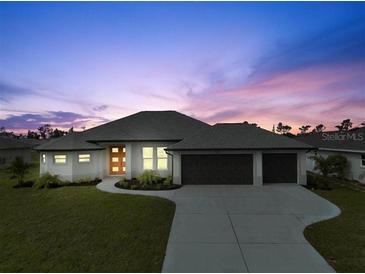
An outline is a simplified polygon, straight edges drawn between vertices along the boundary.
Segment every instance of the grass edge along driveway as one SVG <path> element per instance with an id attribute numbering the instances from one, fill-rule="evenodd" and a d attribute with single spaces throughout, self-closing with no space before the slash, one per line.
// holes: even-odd
<path id="1" fill-rule="evenodd" d="M 15 189 L 11 187 L 16 183 L 9 180 L 9 176 L 4 170 L 0 170 L 0 272 L 161 272 L 171 225 L 175 210 L 175 203 L 160 198 L 130 195 L 104 193 L 93 187 L 66 187 L 55 189 L 38 190 L 34 189 Z M 34 177 L 37 171 L 35 166 L 27 176 Z"/>
<path id="2" fill-rule="evenodd" d="M 304 234 L 306 238 L 311 244 L 329 263 L 337 272 L 365 272 L 365 187 L 349 181 L 346 181 L 340 184 L 334 183 L 331 190 L 314 190 L 315 193 L 337 205 L 342 211 L 340 215 L 332 219 L 316 223 L 309 226 L 305 229 Z"/>

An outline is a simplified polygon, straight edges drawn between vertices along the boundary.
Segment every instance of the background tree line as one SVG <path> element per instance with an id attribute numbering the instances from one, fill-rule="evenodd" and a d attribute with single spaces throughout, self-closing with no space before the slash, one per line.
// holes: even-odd
<path id="1" fill-rule="evenodd" d="M 53 129 L 50 124 L 45 124 L 41 126 L 40 126 L 36 131 L 28 130 L 27 134 L 15 134 L 14 132 L 8 131 L 3 127 L 0 128 L 0 136 L 4 136 L 8 137 L 22 139 L 20 138 L 37 139 L 45 139 L 56 138 L 61 137 L 73 131 L 73 128 L 71 128 L 67 131 L 68 130 L 62 130 L 57 128 Z"/>
<path id="2" fill-rule="evenodd" d="M 0 127 L 0 136 L 5 136 L 15 138 L 43 139 L 46 139 L 62 137 L 70 132 L 73 132 L 73 128 L 71 128 L 67 131 L 68 130 L 62 130 L 57 128 L 53 129 L 50 124 L 45 124 L 40 126 L 36 131 L 28 130 L 27 134 L 15 134 L 14 132 L 8 131 L 4 127 Z M 272 132 L 291 137 L 307 134 L 324 132 L 326 128 L 323 124 L 319 124 L 313 127 L 310 125 L 303 125 L 298 128 L 301 131 L 296 135 L 291 133 L 292 126 L 280 122 L 276 125 L 277 126 L 273 125 Z M 344 132 L 361 127 L 365 127 L 365 121 L 361 123 L 358 127 L 353 128 L 353 124 L 350 119 L 344 119 L 340 124 L 335 126 L 339 132 Z M 259 127 L 258 124 L 245 121 L 244 124 L 250 124 Z M 85 127 L 82 128 L 85 130 Z"/>

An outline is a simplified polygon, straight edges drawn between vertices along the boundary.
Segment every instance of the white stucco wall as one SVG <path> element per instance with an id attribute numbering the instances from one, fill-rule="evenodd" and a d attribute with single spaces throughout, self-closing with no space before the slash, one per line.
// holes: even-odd
<path id="1" fill-rule="evenodd" d="M 357 180 L 362 183 L 365 183 L 365 167 L 361 167 L 361 153 L 340 152 L 336 151 L 325 151 L 319 150 L 321 151 L 317 151 L 317 155 L 320 155 L 324 157 L 328 157 L 329 155 L 340 154 L 346 157 L 348 162 L 348 166 L 346 172 L 346 178 L 354 180 Z M 313 160 L 309 158 L 314 155 L 316 154 L 313 152 L 307 153 L 306 158 L 306 167 L 308 171 L 317 172 L 319 172 L 314 170 L 315 165 Z"/>
<path id="2" fill-rule="evenodd" d="M 173 179 L 175 184 L 181 184 L 181 155 L 198 154 L 253 154 L 253 184 L 256 186 L 263 186 L 262 163 L 262 155 L 263 151 L 259 151 L 235 150 L 213 150 L 211 151 L 176 151 L 170 152 L 174 155 L 173 166 Z M 306 168 L 306 152 L 299 150 L 271 150 L 267 151 L 264 151 L 264 153 L 297 153 L 297 183 L 303 185 L 307 185 Z"/>
<path id="3" fill-rule="evenodd" d="M 106 150 L 86 151 L 56 152 L 40 152 L 40 174 L 47 172 L 58 175 L 65 180 L 75 181 L 81 178 L 87 177 L 92 178 L 98 177 L 103 178 L 110 175 L 109 158 L 109 147 L 124 144 L 126 148 L 126 172 L 125 177 L 130 179 L 139 176 L 143 171 L 143 164 L 142 151 L 143 147 L 154 147 L 154 171 L 162 177 L 173 174 L 173 180 L 175 184 L 181 184 L 181 154 L 253 154 L 253 181 L 255 186 L 262 186 L 263 182 L 262 169 L 262 151 L 232 151 L 228 150 L 204 151 L 197 151 L 171 152 L 174 157 L 168 156 L 168 170 L 157 170 L 157 147 L 168 147 L 173 142 L 125 142 L 123 143 L 105 143 L 101 144 Z M 297 171 L 298 176 L 297 183 L 306 185 L 306 157 L 304 151 L 280 150 L 271 150 L 264 153 L 297 153 L 298 160 Z M 54 156 L 57 154 L 63 154 L 67 155 L 67 160 L 66 164 L 54 164 Z M 91 154 L 91 161 L 88 163 L 78 163 L 78 154 Z M 46 154 L 46 163 L 42 163 L 42 154 Z"/>
<path id="4" fill-rule="evenodd" d="M 110 176 L 110 147 L 115 146 L 125 145 L 126 151 L 126 174 L 121 176 L 129 179 L 137 177 L 143 172 L 143 160 L 142 153 L 143 147 L 153 147 L 154 155 L 153 163 L 154 169 L 153 169 L 158 175 L 162 177 L 166 177 L 172 174 L 172 157 L 169 155 L 167 159 L 168 163 L 168 170 L 157 170 L 157 147 L 167 147 L 175 142 L 103 142 L 98 144 L 106 148 L 101 155 L 100 166 L 102 177 Z"/>
<path id="5" fill-rule="evenodd" d="M 93 179 L 97 177 L 103 178 L 103 166 L 102 166 L 104 151 L 100 150 L 96 150 L 92 151 L 80 151 L 40 152 L 40 175 L 41 175 L 47 172 L 51 174 L 59 175 L 61 179 L 65 180 L 74 181 L 83 178 L 87 177 Z M 54 155 L 66 155 L 67 159 L 65 164 L 56 164 L 54 161 Z M 80 154 L 90 154 L 90 162 L 86 163 L 79 163 L 78 158 Z M 47 155 L 46 156 L 46 161 L 44 164 L 42 160 L 43 154 Z"/>

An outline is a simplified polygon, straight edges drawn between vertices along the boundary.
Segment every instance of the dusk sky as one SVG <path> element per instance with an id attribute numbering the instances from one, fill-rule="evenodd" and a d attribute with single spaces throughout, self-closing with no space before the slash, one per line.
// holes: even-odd
<path id="1" fill-rule="evenodd" d="M 28 129 L 36 129 L 40 124 L 49 123 L 54 127 L 80 129 L 83 125 L 87 128 L 143 110 L 177 110 L 212 124 L 219 122 L 254 122 L 267 129 L 281 121 L 292 126 L 294 133 L 301 124 L 316 125 L 323 122 L 329 129 L 346 118 L 351 118 L 356 126 L 365 120 L 365 3 L 323 2 L 290 3 L 280 2 L 233 2 L 229 3 L 207 2 L 170 3 L 166 2 L 105 3 L 87 2 L 21 3 L 1 2 L 0 7 L 0 126 L 19 132 Z"/>

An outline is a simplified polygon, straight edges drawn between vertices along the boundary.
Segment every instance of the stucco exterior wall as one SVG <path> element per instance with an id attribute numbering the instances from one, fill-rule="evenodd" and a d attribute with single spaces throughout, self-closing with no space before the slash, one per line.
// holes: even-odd
<path id="1" fill-rule="evenodd" d="M 167 147 L 175 142 L 118 142 L 108 143 L 104 142 L 99 144 L 106 148 L 105 152 L 104 160 L 105 166 L 103 166 L 104 173 L 103 171 L 104 177 L 109 176 L 110 164 L 109 156 L 110 152 L 110 147 L 112 146 L 125 145 L 126 151 L 126 173 L 124 176 L 129 179 L 138 177 L 143 171 L 143 160 L 142 153 L 143 147 L 153 147 L 154 151 L 154 155 L 153 162 L 154 170 L 158 175 L 162 177 L 166 177 L 172 174 L 172 157 L 168 156 L 168 170 L 157 170 L 157 147 Z"/>
<path id="2" fill-rule="evenodd" d="M 105 150 L 89 151 L 53 152 L 40 152 L 40 174 L 47 172 L 58 175 L 65 180 L 75 181 L 79 179 L 87 177 L 92 178 L 98 177 L 103 178 L 110 175 L 109 158 L 109 147 L 111 146 L 124 144 L 126 148 L 126 172 L 125 177 L 130 179 L 139 176 L 143 171 L 143 162 L 142 151 L 143 147 L 153 147 L 154 151 L 153 166 L 156 173 L 163 177 L 173 174 L 173 180 L 175 184 L 181 184 L 181 154 L 253 154 L 253 182 L 255 186 L 262 186 L 263 182 L 262 169 L 262 151 L 239 151 L 241 150 L 231 151 L 220 150 L 212 151 L 197 151 L 171 152 L 173 156 L 168 156 L 168 170 L 157 170 L 157 147 L 166 147 L 173 142 L 125 142 L 123 143 L 104 143 Z M 297 183 L 306 185 L 306 158 L 305 151 L 279 150 L 271 150 L 264 153 L 297 153 L 298 160 L 297 171 L 298 176 Z M 67 160 L 66 164 L 54 164 L 54 155 L 57 154 L 67 154 Z M 91 154 L 91 161 L 88 163 L 78 163 L 78 154 Z M 42 163 L 42 154 L 46 154 L 46 162 Z"/>
<path id="3" fill-rule="evenodd" d="M 176 151 L 170 152 L 174 155 L 173 166 L 173 179 L 175 184 L 181 184 L 181 155 L 194 154 L 253 154 L 253 185 L 258 186 L 263 186 L 262 163 L 262 155 L 263 151 L 257 150 L 258 151 L 236 150 L 212 150 L 210 151 Z M 303 185 L 307 185 L 306 168 L 306 155 L 305 151 L 293 150 L 270 150 L 263 153 L 297 153 L 297 183 Z"/>
<path id="4" fill-rule="evenodd" d="M 345 174 L 346 178 L 354 180 L 357 180 L 362 183 L 365 183 L 365 167 L 361 167 L 361 154 L 359 153 L 355 153 L 332 151 L 325 151 L 319 150 L 321 151 L 317 151 L 317 155 L 320 155 L 324 157 L 328 157 L 330 155 L 340 154 L 346 157 L 348 162 L 348 166 Z M 319 172 L 314 170 L 315 163 L 314 165 L 314 160 L 310 159 L 310 157 L 315 155 L 315 152 L 311 152 L 306 154 L 306 167 L 308 171 L 317 172 Z"/>
<path id="5" fill-rule="evenodd" d="M 100 150 L 94 151 L 77 151 L 55 152 L 40 152 L 40 175 L 49 172 L 50 174 L 54 174 L 59 175 L 62 180 L 76 181 L 76 180 L 88 177 L 89 178 L 93 179 L 97 177 L 103 178 L 103 172 L 102 161 L 104 152 Z M 56 164 L 54 161 L 54 155 L 66 155 L 67 159 L 65 164 Z M 86 163 L 79 163 L 78 158 L 80 154 L 90 154 L 90 162 Z M 43 154 L 45 154 L 46 158 L 45 164 L 42 160 Z"/>
<path id="6" fill-rule="evenodd" d="M 158 170 L 157 167 L 157 147 L 166 147 L 173 143 L 161 142 L 136 142 L 131 144 L 131 178 L 136 177 L 144 171 L 143 169 L 143 165 L 142 148 L 145 147 L 154 147 L 153 151 L 154 155 L 153 162 L 154 171 L 160 176 L 162 177 L 166 177 L 171 174 L 172 170 L 172 160 L 171 156 L 168 156 L 168 169 L 166 170 Z"/>

